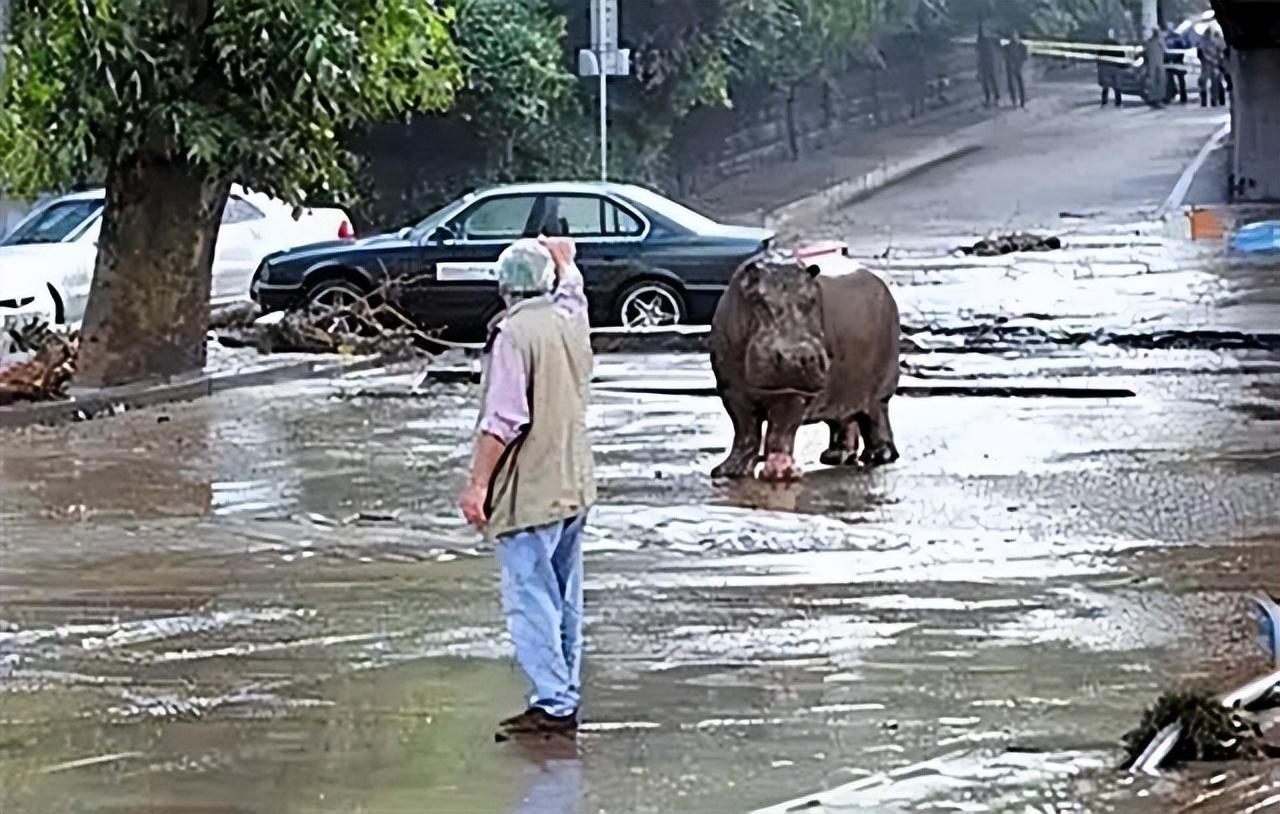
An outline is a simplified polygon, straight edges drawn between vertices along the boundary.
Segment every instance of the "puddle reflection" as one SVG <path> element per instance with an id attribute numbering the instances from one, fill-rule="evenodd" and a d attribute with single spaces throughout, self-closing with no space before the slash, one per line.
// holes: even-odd
<path id="1" fill-rule="evenodd" d="M 545 740 L 514 740 L 506 745 L 525 762 L 529 779 L 524 795 L 511 806 L 508 814 L 578 814 L 584 811 L 582 762 L 577 742 L 557 737 Z"/>

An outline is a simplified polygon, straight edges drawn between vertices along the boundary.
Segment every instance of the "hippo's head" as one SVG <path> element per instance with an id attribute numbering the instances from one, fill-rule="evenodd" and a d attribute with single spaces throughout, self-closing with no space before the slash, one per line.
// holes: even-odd
<path id="1" fill-rule="evenodd" d="M 757 396 L 791 395 L 815 396 L 825 388 L 829 365 L 824 339 L 822 295 L 816 279 L 817 268 L 804 269 L 794 264 L 770 264 L 751 262 L 738 269 L 731 282 L 740 312 L 736 316 L 744 322 L 746 342 L 744 375 L 746 388 Z"/>

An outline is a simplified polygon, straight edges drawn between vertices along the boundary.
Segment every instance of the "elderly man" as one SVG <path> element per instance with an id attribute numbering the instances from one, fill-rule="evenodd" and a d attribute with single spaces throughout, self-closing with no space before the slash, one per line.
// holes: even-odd
<path id="1" fill-rule="evenodd" d="M 586 412 L 593 364 L 583 280 L 575 264 L 575 245 L 565 237 L 518 241 L 500 256 L 496 275 L 508 309 L 491 335 L 483 378 L 481 410 L 470 479 L 459 501 L 464 517 L 495 542 L 501 573 L 502 603 L 519 662 L 532 687 L 527 710 L 499 723 L 498 742 L 517 736 L 576 735 L 581 691 L 583 608 L 583 565 L 581 537 L 587 513 L 596 498 L 591 448 L 586 429 Z"/>

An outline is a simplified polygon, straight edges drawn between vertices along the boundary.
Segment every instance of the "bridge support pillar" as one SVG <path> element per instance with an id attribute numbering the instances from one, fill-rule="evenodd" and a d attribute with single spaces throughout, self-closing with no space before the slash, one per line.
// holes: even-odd
<path id="1" fill-rule="evenodd" d="M 1280 102 L 1280 47 L 1234 51 L 1232 76 L 1234 81 L 1233 116 L 1234 156 L 1232 178 L 1233 200 L 1280 202 Z"/>

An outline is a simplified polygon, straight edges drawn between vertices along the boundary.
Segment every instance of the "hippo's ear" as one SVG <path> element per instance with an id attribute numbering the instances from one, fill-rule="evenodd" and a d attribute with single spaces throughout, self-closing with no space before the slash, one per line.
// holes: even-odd
<path id="1" fill-rule="evenodd" d="M 815 278 L 821 274 L 821 270 L 817 264 L 813 264 L 808 266 L 805 270 L 811 278 Z"/>

